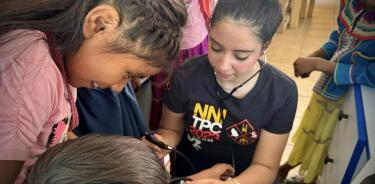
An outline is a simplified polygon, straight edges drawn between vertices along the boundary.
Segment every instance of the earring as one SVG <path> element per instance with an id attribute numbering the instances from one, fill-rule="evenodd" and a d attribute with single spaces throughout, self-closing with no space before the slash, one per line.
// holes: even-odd
<path id="1" fill-rule="evenodd" d="M 90 84 L 91 84 L 91 88 L 96 89 L 99 87 L 99 86 L 96 81 L 91 81 Z"/>

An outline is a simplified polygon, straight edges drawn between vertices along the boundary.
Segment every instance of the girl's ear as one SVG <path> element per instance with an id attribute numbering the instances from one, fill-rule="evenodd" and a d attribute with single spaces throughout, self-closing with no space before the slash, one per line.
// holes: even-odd
<path id="1" fill-rule="evenodd" d="M 116 29 L 119 25 L 120 21 L 120 17 L 118 11 L 113 7 L 109 5 L 102 4 L 97 6 L 90 11 L 88 13 L 85 18 L 83 25 L 83 30 L 82 30 L 84 38 L 90 38 L 97 34 L 100 34 L 104 32 L 110 32 Z"/>

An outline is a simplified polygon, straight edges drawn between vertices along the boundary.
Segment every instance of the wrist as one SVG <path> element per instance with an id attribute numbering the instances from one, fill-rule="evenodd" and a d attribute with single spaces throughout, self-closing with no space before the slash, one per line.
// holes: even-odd
<path id="1" fill-rule="evenodd" d="M 325 72 L 323 73 L 329 74 L 333 74 L 335 70 L 336 64 L 337 63 L 330 62 L 323 60 L 318 60 L 315 65 L 315 69 L 318 71 Z"/>

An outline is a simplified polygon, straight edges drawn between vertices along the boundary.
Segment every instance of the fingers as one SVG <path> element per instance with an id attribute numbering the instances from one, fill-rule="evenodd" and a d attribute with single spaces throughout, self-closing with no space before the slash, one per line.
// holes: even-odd
<path id="1" fill-rule="evenodd" d="M 293 63 L 294 73 L 295 77 L 299 77 L 300 75 L 299 70 L 298 72 L 298 67 L 299 61 L 298 63 L 299 59 L 298 59 Z"/>
<path id="2" fill-rule="evenodd" d="M 164 141 L 163 137 L 156 133 L 154 133 L 155 138 L 161 142 L 164 142 L 165 144 L 165 139 Z"/>
<path id="3" fill-rule="evenodd" d="M 294 73 L 295 77 L 307 78 L 309 77 L 312 70 L 310 69 L 309 60 L 298 58 L 293 64 L 294 69 Z"/>
<path id="4" fill-rule="evenodd" d="M 150 142 L 143 136 L 142 139 L 142 141 L 146 143 L 156 154 L 159 158 L 163 158 L 167 153 L 165 153 L 163 149 L 162 149 L 158 146 Z"/>
<path id="5" fill-rule="evenodd" d="M 139 78 L 134 78 L 131 80 L 132 86 L 134 91 L 136 91 L 140 88 L 141 84 L 141 82 Z"/>
<path id="6" fill-rule="evenodd" d="M 217 164 L 212 167 L 214 167 L 218 170 L 216 172 L 219 177 L 219 179 L 224 180 L 228 179 L 229 177 L 233 177 L 235 173 L 235 172 L 234 168 L 230 165 L 225 163 L 219 163 L 221 164 Z"/>
<path id="7" fill-rule="evenodd" d="M 221 164 L 223 168 L 223 171 L 224 169 L 226 173 L 233 173 L 233 175 L 235 171 L 234 168 L 229 164 L 223 163 Z"/>

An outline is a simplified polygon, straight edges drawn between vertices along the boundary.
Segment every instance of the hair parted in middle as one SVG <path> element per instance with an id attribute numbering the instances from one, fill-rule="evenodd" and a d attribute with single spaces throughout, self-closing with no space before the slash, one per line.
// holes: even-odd
<path id="1" fill-rule="evenodd" d="M 264 45 L 270 42 L 275 34 L 283 18 L 281 7 L 279 0 L 219 0 L 214 10 L 210 25 L 212 28 L 220 21 L 224 19 L 228 19 L 248 26 L 254 34 L 258 36 L 259 41 Z"/>
<path id="2" fill-rule="evenodd" d="M 72 184 L 74 183 L 85 184 L 164 184 L 168 183 L 170 177 L 163 165 L 157 156 L 145 143 L 138 139 L 130 137 L 115 135 L 91 134 L 59 144 L 43 153 L 31 169 L 27 179 L 27 184 Z"/>

